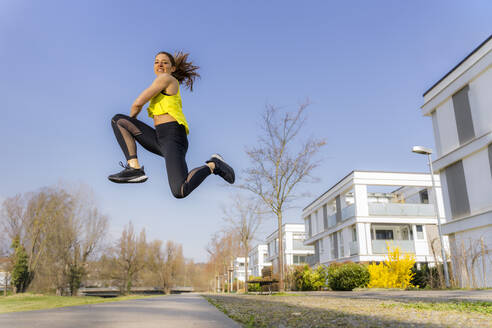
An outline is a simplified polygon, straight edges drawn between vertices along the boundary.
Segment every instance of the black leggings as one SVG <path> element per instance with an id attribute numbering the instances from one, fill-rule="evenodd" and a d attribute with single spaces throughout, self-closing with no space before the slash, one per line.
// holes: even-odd
<path id="1" fill-rule="evenodd" d="M 137 158 L 137 150 L 135 140 L 147 150 L 165 158 L 169 184 L 173 195 L 177 198 L 183 198 L 190 194 L 196 187 L 202 183 L 205 178 L 211 174 L 210 168 L 206 165 L 198 167 L 188 172 L 185 156 L 188 148 L 188 142 L 185 127 L 177 122 L 170 122 L 157 125 L 155 129 L 136 119 L 122 114 L 117 114 L 112 119 L 111 124 L 118 142 L 123 151 L 126 158 L 128 160 Z"/>

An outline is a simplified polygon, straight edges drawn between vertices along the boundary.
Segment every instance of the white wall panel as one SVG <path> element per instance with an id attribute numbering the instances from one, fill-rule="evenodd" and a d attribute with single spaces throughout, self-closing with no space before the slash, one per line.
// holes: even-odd
<path id="1" fill-rule="evenodd" d="M 488 153 L 488 149 L 486 148 L 470 156 L 463 159 L 463 170 L 464 170 L 471 214 L 492 207 L 492 180 L 490 172 Z"/>
<path id="2" fill-rule="evenodd" d="M 459 249 L 463 247 L 467 250 L 470 246 L 475 252 L 481 253 L 481 238 L 484 242 L 484 248 L 490 250 L 492 249 L 492 225 L 491 225 L 477 229 L 469 230 L 455 234 L 456 247 Z M 486 280 L 483 276 L 483 267 L 480 260 L 476 261 L 474 269 L 477 281 L 478 287 L 487 287 L 492 287 L 492 256 L 489 254 L 486 258 L 485 264 Z M 459 258 L 459 255 L 453 255 Z M 484 285 L 484 279 L 485 281 L 485 286 Z"/>
<path id="3" fill-rule="evenodd" d="M 436 113 L 435 115 L 437 119 L 438 131 L 434 131 L 435 134 L 439 133 L 439 143 L 441 147 L 441 152 L 437 155 L 439 157 L 453 150 L 459 146 L 459 141 L 458 137 L 456 121 L 453 107 L 452 98 L 450 98 L 436 109 Z"/>
<path id="4" fill-rule="evenodd" d="M 492 130 L 492 68 L 490 68 L 479 76 L 472 82 L 470 84 L 469 98 L 475 134 L 477 137 L 489 132 Z"/>

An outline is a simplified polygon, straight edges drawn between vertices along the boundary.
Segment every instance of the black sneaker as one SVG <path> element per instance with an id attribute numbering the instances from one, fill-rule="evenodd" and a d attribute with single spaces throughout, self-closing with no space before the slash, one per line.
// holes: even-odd
<path id="1" fill-rule="evenodd" d="M 235 175 L 234 171 L 223 159 L 219 154 L 213 154 L 210 159 L 205 163 L 209 163 L 212 162 L 216 165 L 215 166 L 213 173 L 220 176 L 226 181 L 231 184 L 233 184 L 235 180 Z"/>
<path id="2" fill-rule="evenodd" d="M 141 183 L 145 182 L 148 178 L 145 174 L 143 165 L 140 169 L 131 168 L 128 164 L 125 165 L 121 162 L 118 163 L 125 169 L 118 173 L 108 176 L 109 180 L 116 183 Z"/>

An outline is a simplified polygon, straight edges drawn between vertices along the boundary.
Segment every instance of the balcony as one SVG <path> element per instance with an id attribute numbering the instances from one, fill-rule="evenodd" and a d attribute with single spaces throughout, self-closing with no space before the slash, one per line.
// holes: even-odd
<path id="1" fill-rule="evenodd" d="M 369 215 L 382 216 L 435 216 L 434 205 L 432 204 L 409 204 L 387 203 L 368 203 Z"/>
<path id="2" fill-rule="evenodd" d="M 353 204 L 349 206 L 342 209 L 342 221 L 354 216 L 355 216 L 355 205 Z"/>
<path id="3" fill-rule="evenodd" d="M 402 252 L 405 253 L 415 253 L 414 241 L 412 240 L 372 240 L 372 250 L 373 254 L 388 254 L 388 251 L 387 247 L 390 246 L 391 248 L 395 247 L 399 247 Z"/>
<path id="4" fill-rule="evenodd" d="M 357 241 L 352 241 L 354 242 L 350 242 L 350 256 L 357 255 L 358 255 L 359 251 L 359 246 Z"/>

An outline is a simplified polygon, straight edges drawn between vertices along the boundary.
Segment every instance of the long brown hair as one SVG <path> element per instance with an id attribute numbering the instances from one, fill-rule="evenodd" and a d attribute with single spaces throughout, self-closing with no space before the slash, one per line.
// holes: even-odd
<path id="1" fill-rule="evenodd" d="M 161 51 L 155 55 L 163 54 L 167 55 L 172 65 L 177 68 L 172 74 L 180 83 L 184 82 L 186 87 L 191 91 L 193 91 L 193 86 L 195 79 L 200 78 L 200 74 L 197 71 L 200 67 L 195 65 L 190 61 L 188 59 L 189 53 L 185 53 L 182 51 L 178 51 L 173 55 L 165 51 Z"/>

